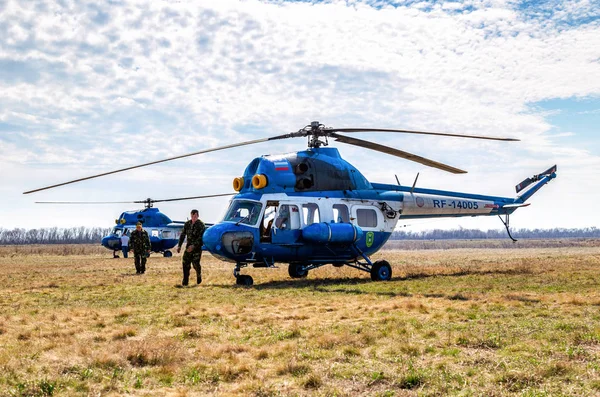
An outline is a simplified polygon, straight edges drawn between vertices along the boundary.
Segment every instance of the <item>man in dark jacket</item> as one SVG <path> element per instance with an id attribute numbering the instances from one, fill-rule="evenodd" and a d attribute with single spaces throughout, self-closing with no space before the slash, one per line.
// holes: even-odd
<path id="1" fill-rule="evenodd" d="M 144 274 L 146 269 L 146 264 L 147 258 L 150 254 L 151 246 L 150 240 L 148 234 L 142 227 L 142 222 L 137 222 L 135 231 L 131 232 L 129 244 L 130 249 L 133 249 L 134 253 L 134 259 L 136 270 L 136 274 Z"/>
<path id="2" fill-rule="evenodd" d="M 191 212 L 191 219 L 186 222 L 180 236 L 177 250 L 178 254 L 184 241 L 187 237 L 186 248 L 182 258 L 183 272 L 182 286 L 187 286 L 189 282 L 189 278 L 191 266 L 192 264 L 197 274 L 197 284 L 202 283 L 200 259 L 201 260 L 203 240 L 202 240 L 205 229 L 205 225 L 199 218 L 198 210 L 194 209 Z"/>

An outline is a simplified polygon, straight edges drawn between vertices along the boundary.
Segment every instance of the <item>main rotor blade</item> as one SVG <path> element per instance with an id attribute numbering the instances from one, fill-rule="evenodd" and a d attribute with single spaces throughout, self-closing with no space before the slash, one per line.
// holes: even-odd
<path id="1" fill-rule="evenodd" d="M 362 147 L 392 155 L 423 164 L 431 167 L 440 169 L 449 172 L 457 174 L 460 173 L 466 173 L 468 172 L 442 163 L 441 163 L 416 155 L 393 148 L 371 142 L 332 133 L 331 136 L 340 142 Z"/>
<path id="2" fill-rule="evenodd" d="M 208 149 L 182 155 L 176 156 L 161 160 L 159 160 L 125 168 L 99 174 L 87 177 L 77 179 L 53 185 L 24 192 L 23 194 L 28 194 L 74 183 L 96 178 L 125 171 L 174 160 L 201 154 L 248 145 L 264 142 L 272 140 L 289 138 L 295 136 L 292 134 L 286 134 L 273 137 L 254 140 Z"/>
<path id="3" fill-rule="evenodd" d="M 479 139 L 493 140 L 506 141 L 520 141 L 519 139 L 513 138 L 506 138 L 485 136 L 481 136 L 461 134 L 443 133 L 431 132 L 419 131 L 396 129 L 388 129 L 366 128 L 335 128 L 333 129 L 326 129 L 323 131 L 332 132 L 345 132 L 349 133 L 358 132 L 388 132 L 407 133 L 414 134 L 431 135 L 440 136 L 457 137 Z"/>
<path id="4" fill-rule="evenodd" d="M 140 202 L 132 201 L 104 201 L 100 202 L 88 201 L 83 202 L 81 201 L 37 201 L 34 203 L 39 204 L 129 204 L 138 203 Z"/>
<path id="5" fill-rule="evenodd" d="M 190 197 L 176 198 L 170 199 L 152 200 L 153 203 L 162 202 L 168 202 L 175 201 L 188 200 L 206 198 L 218 197 L 234 195 L 238 193 L 226 193 L 224 194 L 216 194 L 210 195 L 196 196 Z M 136 201 L 136 203 L 144 203 L 147 201 Z"/>
<path id="6" fill-rule="evenodd" d="M 196 199 L 218 197 L 234 195 L 238 193 L 226 193 L 222 194 L 217 194 L 187 197 L 167 199 L 160 199 L 156 200 L 152 199 L 132 201 L 37 201 L 34 203 L 41 204 L 141 204 L 145 204 L 150 201 L 151 203 L 176 201 Z"/>

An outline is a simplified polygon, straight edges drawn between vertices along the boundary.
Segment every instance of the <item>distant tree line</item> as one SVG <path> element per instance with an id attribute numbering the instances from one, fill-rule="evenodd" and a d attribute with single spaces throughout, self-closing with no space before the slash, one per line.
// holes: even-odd
<path id="1" fill-rule="evenodd" d="M 109 234 L 111 229 L 98 227 L 89 228 L 81 226 L 73 228 L 60 228 L 56 227 L 35 229 L 31 229 L 27 230 L 22 228 L 8 229 L 0 228 L 0 245 L 15 245 L 38 244 L 84 244 L 99 243 L 103 237 Z"/>
<path id="2" fill-rule="evenodd" d="M 89 228 L 81 226 L 73 228 L 59 228 L 55 227 L 49 228 L 31 229 L 27 230 L 22 228 L 8 229 L 0 228 L 0 245 L 52 244 L 92 244 L 99 243 L 103 237 L 109 234 L 111 229 L 98 227 Z M 503 229 L 482 231 L 477 229 L 460 229 L 445 230 L 437 229 L 426 231 L 393 231 L 391 240 L 440 240 L 463 239 L 499 239 L 506 238 L 506 231 Z M 516 229 L 510 231 L 515 238 L 528 238 L 532 239 L 551 238 L 600 238 L 600 229 L 591 226 L 591 228 L 569 229 L 562 228 L 546 229 Z"/>
<path id="3" fill-rule="evenodd" d="M 476 229 L 472 229 L 458 228 L 460 229 L 445 230 L 437 229 L 426 231 L 413 232 L 411 231 L 394 231 L 390 238 L 393 240 L 438 240 L 461 239 L 497 239 L 506 238 L 507 234 L 505 229 L 491 230 L 484 231 Z M 600 229 L 593 227 L 588 228 L 572 229 L 561 228 L 547 229 L 511 229 L 511 234 L 516 238 L 529 239 L 554 238 L 600 238 Z"/>

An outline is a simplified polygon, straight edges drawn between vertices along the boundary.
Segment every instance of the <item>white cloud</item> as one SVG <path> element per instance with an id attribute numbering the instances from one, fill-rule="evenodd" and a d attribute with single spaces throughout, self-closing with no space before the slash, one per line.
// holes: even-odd
<path id="1" fill-rule="evenodd" d="M 328 2 L 324 3 L 237 1 L 202 2 L 132 1 L 111 4 L 72 2 L 22 2 L 10 0 L 2 11 L 0 57 L 0 121 L 18 135 L 0 136 L 0 165 L 23 164 L 36 168 L 20 168 L 21 177 L 41 185 L 216 146 L 294 131 L 315 119 L 335 127 L 354 126 L 396 127 L 521 138 L 523 143 L 507 145 L 474 141 L 371 134 L 363 137 L 473 171 L 462 184 L 477 191 L 495 187 L 485 175 L 497 175 L 510 188 L 528 166 L 555 163 L 596 166 L 599 158 L 583 150 L 560 145 L 560 137 L 546 119 L 548 115 L 530 104 L 550 98 L 591 97 L 600 96 L 600 37 L 597 23 L 564 24 L 596 15 L 594 4 L 584 0 L 553 7 L 520 9 L 511 1 L 415 3 L 392 7 L 383 2 Z M 115 180 L 155 180 L 157 185 L 168 185 L 175 196 L 191 182 L 201 190 L 207 176 L 192 181 L 176 175 L 177 168 L 186 173 L 210 166 L 215 174 L 227 176 L 226 188 L 252 158 L 264 153 L 300 149 L 304 143 L 296 140 L 181 161 L 178 165 L 157 167 Z M 382 169 L 369 162 L 373 154 L 347 147 L 340 148 L 369 178 L 394 177 L 389 168 L 407 170 L 403 179 L 410 179 L 422 167 L 392 158 L 382 159 Z M 431 187 L 445 183 L 443 173 L 432 170 Z M 37 172 L 48 163 L 54 171 L 42 179 Z M 585 194 L 598 194 L 592 187 Z"/>

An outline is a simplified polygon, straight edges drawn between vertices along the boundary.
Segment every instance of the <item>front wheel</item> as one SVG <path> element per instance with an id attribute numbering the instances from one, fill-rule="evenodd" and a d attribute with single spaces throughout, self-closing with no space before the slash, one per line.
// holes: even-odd
<path id="1" fill-rule="evenodd" d="M 291 278 L 303 278 L 307 277 L 308 272 L 305 268 L 304 264 L 300 263 L 290 263 L 288 267 L 288 272 Z"/>
<path id="2" fill-rule="evenodd" d="M 251 276 L 247 275 L 239 275 L 236 279 L 236 284 L 238 285 L 249 286 L 253 285 L 253 279 Z"/>
<path id="3" fill-rule="evenodd" d="M 171 255 L 173 255 L 171 251 L 167 250 L 168 251 L 164 251 L 163 255 L 165 258 L 169 258 L 173 256 Z"/>
<path id="4" fill-rule="evenodd" d="M 372 266 L 370 274 L 373 281 L 387 281 L 391 279 L 392 273 L 391 267 L 389 263 L 384 260 L 376 261 Z"/>

